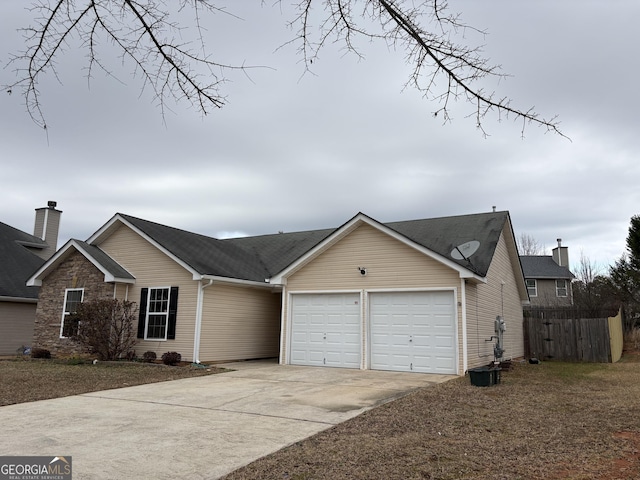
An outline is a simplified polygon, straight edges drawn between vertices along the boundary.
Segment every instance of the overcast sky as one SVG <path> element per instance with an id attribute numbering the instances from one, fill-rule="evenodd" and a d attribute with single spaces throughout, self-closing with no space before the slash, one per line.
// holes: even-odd
<path id="1" fill-rule="evenodd" d="M 582 253 L 603 270 L 623 254 L 631 215 L 640 214 L 640 98 L 638 94 L 640 1 L 539 0 L 534 2 L 449 0 L 450 10 L 461 12 L 464 22 L 489 32 L 483 40 L 469 33 L 469 41 L 483 43 L 486 56 L 512 76 L 490 87 L 522 109 L 533 107 L 544 117 L 559 115 L 562 130 L 571 141 L 530 125 L 521 139 L 521 123 L 486 120 L 487 139 L 476 129 L 469 104 L 456 105 L 449 125 L 431 115 L 439 106 L 402 87 L 410 74 L 402 53 L 389 51 L 385 46 L 361 42 L 364 62 L 329 46 L 314 65 L 314 75 L 305 75 L 294 46 L 276 49 L 294 35 L 285 25 L 291 12 L 248 2 L 229 2 L 239 18 L 220 16 L 209 28 L 211 50 L 230 62 L 270 66 L 232 77 L 223 88 L 229 104 L 205 117 L 184 105 L 176 105 L 163 116 L 148 92 L 141 94 L 141 83 L 125 69 L 115 71 L 120 83 L 99 73 L 87 84 L 85 52 L 73 47 L 58 62 L 59 82 L 51 75 L 40 86 L 48 127 L 48 136 L 30 120 L 19 92 L 0 95 L 0 156 L 1 160 L 0 221 L 33 234 L 34 209 L 54 199 L 63 212 L 59 246 L 70 238 L 86 239 L 118 211 L 214 237 L 249 235 L 337 227 L 360 211 L 382 222 L 486 212 L 492 209 L 509 210 L 516 236 L 527 233 L 550 250 L 561 236 L 574 265 Z M 0 2 L 0 67 L 25 46 L 18 29 L 31 23 L 23 2 Z M 0 85 L 10 83 L 15 77 L 11 67 L 0 70 Z"/>

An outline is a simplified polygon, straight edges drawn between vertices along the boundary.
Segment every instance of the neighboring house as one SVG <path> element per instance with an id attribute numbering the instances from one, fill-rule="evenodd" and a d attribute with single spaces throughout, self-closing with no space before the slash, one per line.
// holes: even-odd
<path id="1" fill-rule="evenodd" d="M 0 355 L 15 355 L 20 349 L 31 345 L 33 334 L 37 300 L 39 287 L 27 286 L 26 281 L 56 250 L 59 224 L 61 212 L 57 210 L 55 202 L 49 202 L 49 207 L 36 209 L 34 236 L 0 222 Z"/>
<path id="2" fill-rule="evenodd" d="M 219 240 L 118 213 L 86 241 L 70 240 L 29 279 L 28 285 L 41 285 L 33 345 L 44 347 L 59 355 L 78 352 L 63 321 L 77 302 L 109 296 L 134 301 L 139 305 L 137 353 L 178 351 L 185 360 L 213 362 L 276 357 L 284 364 L 310 365 L 455 374 L 492 362 L 496 316 L 505 318 L 504 347 L 508 358 L 523 356 L 522 304 L 529 302 L 508 211 L 382 224 L 360 212 L 340 228 Z"/>
<path id="3" fill-rule="evenodd" d="M 560 307 L 573 305 L 573 299 L 571 282 L 575 277 L 569 269 L 568 247 L 562 246 L 562 239 L 557 239 L 558 246 L 552 250 L 552 256 L 521 256 L 520 258 L 532 307 Z"/>

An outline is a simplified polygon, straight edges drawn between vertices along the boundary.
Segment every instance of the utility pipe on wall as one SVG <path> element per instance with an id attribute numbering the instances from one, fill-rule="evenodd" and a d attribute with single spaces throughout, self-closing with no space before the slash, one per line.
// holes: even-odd
<path id="1" fill-rule="evenodd" d="M 210 279 L 208 283 L 203 285 L 202 279 L 198 281 L 198 290 L 195 325 L 194 338 L 193 358 L 193 362 L 199 364 L 200 362 L 199 358 L 200 342 L 201 333 L 202 317 L 204 290 L 206 288 L 213 284 L 213 280 Z"/>
<path id="2" fill-rule="evenodd" d="M 463 367 L 463 373 L 468 370 L 468 362 L 467 327 L 466 297 L 466 288 L 465 279 L 461 279 L 460 300 L 461 304 L 462 326 L 462 333 Z"/>

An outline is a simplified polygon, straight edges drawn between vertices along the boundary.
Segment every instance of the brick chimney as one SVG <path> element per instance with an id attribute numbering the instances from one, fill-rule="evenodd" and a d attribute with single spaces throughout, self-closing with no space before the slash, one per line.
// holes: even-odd
<path id="1" fill-rule="evenodd" d="M 558 246 L 552 250 L 552 255 L 553 259 L 559 266 L 563 266 L 569 268 L 568 247 L 562 247 L 562 238 L 557 239 Z"/>
<path id="2" fill-rule="evenodd" d="M 60 220 L 62 211 L 56 209 L 57 203 L 54 201 L 49 201 L 47 207 L 37 208 L 36 212 L 34 230 L 34 236 L 42 239 L 47 243 L 47 247 L 35 253 L 42 258 L 46 260 L 50 258 L 57 250 L 57 245 Z"/>

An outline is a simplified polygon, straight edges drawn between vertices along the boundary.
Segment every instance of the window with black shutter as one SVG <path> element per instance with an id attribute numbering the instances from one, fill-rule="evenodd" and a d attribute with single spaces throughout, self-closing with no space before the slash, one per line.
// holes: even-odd
<path id="1" fill-rule="evenodd" d="M 177 310 L 178 287 L 155 287 L 151 288 L 142 288 L 141 293 L 140 307 L 138 330 L 138 338 L 142 338 L 146 340 L 160 340 L 175 339 Z"/>

